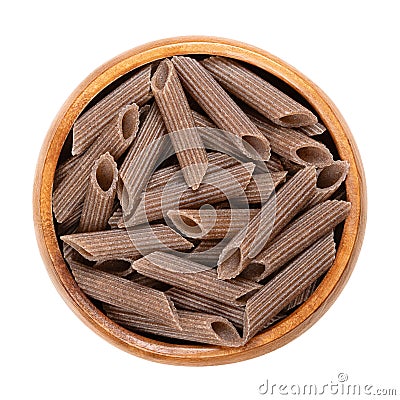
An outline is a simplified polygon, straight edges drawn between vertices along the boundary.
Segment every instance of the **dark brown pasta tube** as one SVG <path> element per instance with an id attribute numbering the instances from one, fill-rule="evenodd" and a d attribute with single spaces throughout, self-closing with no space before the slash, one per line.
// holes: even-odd
<path id="1" fill-rule="evenodd" d="M 300 171 L 283 186 L 277 193 L 275 197 L 271 197 L 262 207 L 259 213 L 235 236 L 231 240 L 223 250 L 218 262 L 218 276 L 222 279 L 229 279 L 238 275 L 250 264 L 252 259 L 256 257 L 266 244 L 270 240 L 279 233 L 282 229 L 307 203 L 313 197 L 316 179 L 315 167 L 308 167 Z"/>
<path id="2" fill-rule="evenodd" d="M 96 104 L 78 118 L 73 127 L 73 141 L 72 154 L 77 155 L 82 153 L 89 148 L 92 143 L 101 133 L 104 126 L 111 121 L 122 107 L 134 103 L 140 106 L 151 98 L 150 85 L 150 79 L 151 67 L 149 64 L 135 74 L 125 82 L 111 92 Z"/>
<path id="3" fill-rule="evenodd" d="M 225 89 L 246 103 L 276 124 L 286 127 L 298 127 L 305 126 L 317 123 L 317 117 L 309 110 L 294 100 L 259 76 L 232 59 L 221 57 L 210 57 L 202 61 L 202 64 Z"/>
<path id="4" fill-rule="evenodd" d="M 332 266 L 335 256 L 335 244 L 332 232 L 322 238 L 302 253 L 291 262 L 247 302 L 245 312 L 243 337 L 245 341 L 250 339 L 293 300 Z"/>
<path id="5" fill-rule="evenodd" d="M 176 153 L 186 183 L 194 190 L 198 188 L 204 176 L 207 169 L 207 155 L 200 135 L 197 128 L 190 108 L 175 69 L 171 61 L 165 58 L 159 65 L 151 81 L 151 88 L 162 115 Z"/>
<path id="6" fill-rule="evenodd" d="M 77 283 L 84 293 L 93 298 L 112 305 L 122 307 L 135 313 L 159 320 L 166 325 L 178 327 L 179 323 L 177 312 L 171 300 L 164 293 L 148 287 L 140 285 L 123 278 L 101 271 L 93 269 L 75 261 L 71 263 L 71 269 Z"/>
<path id="7" fill-rule="evenodd" d="M 108 152 L 117 160 L 129 146 L 132 142 L 137 132 L 139 121 L 139 110 L 136 104 L 124 107 L 104 128 L 102 132 L 98 138 L 81 157 L 81 161 L 74 166 L 61 184 L 55 190 L 53 194 L 53 211 L 58 222 L 64 222 L 74 211 L 77 206 L 83 201 L 91 169 L 95 160 L 99 158 L 104 153 Z"/>
<path id="8" fill-rule="evenodd" d="M 246 115 L 229 96 L 202 65 L 192 58 L 180 56 L 175 56 L 172 60 L 175 67 L 183 84 L 192 97 L 196 101 L 219 128 L 235 135 L 242 139 L 244 143 L 237 142 L 242 148 L 242 152 L 253 159 L 255 150 L 262 159 L 268 160 L 270 156 L 270 148 L 268 140 L 259 131 Z M 253 152 L 246 150 L 246 142 L 253 150 Z"/>
<path id="9" fill-rule="evenodd" d="M 174 338 L 187 341 L 205 343 L 220 346 L 238 347 L 242 344 L 242 340 L 234 326 L 226 319 L 219 316 L 196 312 L 186 311 L 181 310 L 177 312 L 179 323 L 179 327 L 166 326 L 157 319 L 152 319 L 127 311 L 113 307 L 105 306 L 107 316 L 119 324 L 136 330 L 140 332 L 149 333 L 160 336 Z"/>
<path id="10" fill-rule="evenodd" d="M 91 232 L 104 230 L 111 215 L 113 209 L 118 175 L 117 165 L 111 155 L 107 152 L 101 156 L 94 164 L 91 171 L 79 225 L 78 232 Z"/>

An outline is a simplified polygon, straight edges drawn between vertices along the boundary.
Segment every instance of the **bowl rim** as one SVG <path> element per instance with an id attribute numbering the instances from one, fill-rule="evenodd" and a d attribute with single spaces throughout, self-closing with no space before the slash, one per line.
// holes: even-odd
<path id="1" fill-rule="evenodd" d="M 344 119 L 334 104 L 320 88 L 292 66 L 262 49 L 232 39 L 204 36 L 181 36 L 154 41 L 131 49 L 110 60 L 95 70 L 72 92 L 52 122 L 41 149 L 36 169 L 33 196 L 33 210 L 35 231 L 40 252 L 52 282 L 66 303 L 79 318 L 95 332 L 120 349 L 149 360 L 176 365 L 216 365 L 242 361 L 268 353 L 293 340 L 309 328 L 324 314 L 337 298 L 350 276 L 360 252 L 366 225 L 366 187 L 363 167 L 355 141 Z M 65 139 L 76 119 L 92 98 L 109 84 L 128 72 L 145 64 L 166 57 L 186 54 L 204 54 L 226 56 L 252 64 L 276 76 L 301 94 L 315 110 L 331 134 L 341 159 L 349 160 L 350 167 L 346 183 L 347 198 L 353 205 L 345 223 L 334 264 L 311 297 L 290 315 L 267 331 L 257 335 L 242 347 L 230 348 L 205 345 L 176 345 L 150 339 L 124 329 L 109 319 L 94 306 L 78 287 L 67 267 L 59 248 L 53 223 L 52 208 L 52 187 L 56 165 Z"/>

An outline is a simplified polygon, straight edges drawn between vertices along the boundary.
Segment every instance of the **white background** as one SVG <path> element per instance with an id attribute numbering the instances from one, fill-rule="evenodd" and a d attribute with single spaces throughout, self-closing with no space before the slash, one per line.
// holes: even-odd
<path id="1" fill-rule="evenodd" d="M 218 398 L 251 399 L 264 398 L 258 394 L 258 388 L 267 378 L 273 383 L 331 383 L 340 371 L 347 373 L 351 383 L 367 383 L 383 387 L 397 387 L 400 395 L 399 368 L 399 219 L 398 215 L 400 82 L 398 1 L 277 1 L 241 2 L 205 0 L 199 2 L 181 1 L 37 1 L 2 2 L 0 31 L 1 49 L 1 207 L 2 212 L 1 271 L 1 341 L 0 398 L 5 399 L 141 399 L 214 399 Z M 244 41 L 265 49 L 293 65 L 317 83 L 334 101 L 346 119 L 359 146 L 367 177 L 369 210 L 365 242 L 355 270 L 343 293 L 323 318 L 301 337 L 273 353 L 248 361 L 225 366 L 196 368 L 162 365 L 140 359 L 116 349 L 84 326 L 65 304 L 50 282 L 37 248 L 32 221 L 31 195 L 35 165 L 46 131 L 61 105 L 81 80 L 102 63 L 128 49 L 155 39 L 188 34 L 216 35 Z"/>

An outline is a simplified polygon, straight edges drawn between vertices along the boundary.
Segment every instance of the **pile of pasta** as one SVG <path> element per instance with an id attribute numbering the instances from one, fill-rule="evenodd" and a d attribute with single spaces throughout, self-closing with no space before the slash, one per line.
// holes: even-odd
<path id="1" fill-rule="evenodd" d="M 334 261 L 342 223 L 349 213 L 351 205 L 347 201 L 344 183 L 349 167 L 348 161 L 334 160 L 335 148 L 324 144 L 329 143 L 329 134 L 312 111 L 272 84 L 254 68 L 229 58 L 176 56 L 135 70 L 109 88 L 84 111 L 75 122 L 71 133 L 72 143 L 66 143 L 54 177 L 53 209 L 61 250 L 79 287 L 112 321 L 131 331 L 175 343 L 193 342 L 221 346 L 241 346 L 257 334 L 284 319 L 311 296 Z"/>

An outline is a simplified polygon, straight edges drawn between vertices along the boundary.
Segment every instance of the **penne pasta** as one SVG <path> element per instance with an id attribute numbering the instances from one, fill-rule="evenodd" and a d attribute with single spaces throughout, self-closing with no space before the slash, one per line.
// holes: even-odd
<path id="1" fill-rule="evenodd" d="M 217 278 L 216 270 L 189 260 L 185 258 L 170 254 L 156 251 L 132 263 L 132 268 L 138 272 L 144 275 L 171 285 L 214 300 L 232 305 L 245 305 L 248 297 L 250 297 L 261 288 L 260 284 L 242 279 L 238 279 L 226 281 Z"/>
<path id="2" fill-rule="evenodd" d="M 81 161 L 72 168 L 70 172 L 60 185 L 53 191 L 53 211 L 58 222 L 64 222 L 69 218 L 76 208 L 84 199 L 91 169 L 95 160 L 99 158 L 104 153 L 108 152 L 117 160 L 122 155 L 132 142 L 137 132 L 139 120 L 139 110 L 136 104 L 124 107 L 104 128 L 103 131 L 97 139 L 81 157 Z"/>
<path id="3" fill-rule="evenodd" d="M 321 280 L 321 278 L 319 278 L 319 279 L 315 281 L 301 293 L 288 304 L 285 308 L 286 311 L 289 311 L 300 305 L 306 301 L 314 292 L 318 286 Z"/>
<path id="4" fill-rule="evenodd" d="M 172 61 L 185 88 L 192 97 L 201 107 L 219 128 L 234 135 L 238 136 L 241 140 L 237 142 L 243 154 L 250 158 L 254 158 L 254 149 L 262 160 L 268 160 L 270 156 L 270 148 L 268 140 L 260 132 L 239 107 L 229 96 L 205 68 L 197 61 L 189 57 L 179 56 L 174 56 Z M 253 151 L 246 150 L 250 147 Z"/>
<path id="5" fill-rule="evenodd" d="M 105 306 L 104 308 L 108 317 L 117 323 L 133 330 L 165 337 L 220 346 L 238 347 L 242 344 L 242 340 L 234 326 L 226 319 L 219 316 L 182 310 L 176 312 L 179 319 L 179 327 L 173 327 L 160 323 L 160 321 L 141 316 L 135 313 L 113 307 Z"/>
<path id="6" fill-rule="evenodd" d="M 298 164 L 287 159 L 283 157 L 280 157 L 280 159 L 284 169 L 285 170 L 287 171 L 288 175 L 293 175 L 302 169 L 303 169 L 304 166 Z"/>
<path id="7" fill-rule="evenodd" d="M 115 229 L 104 231 L 81 233 L 61 236 L 61 240 L 73 247 L 77 251 L 85 258 L 92 261 L 103 261 L 117 258 L 127 260 L 137 259 L 143 255 L 158 250 L 187 250 L 193 247 L 192 244 L 166 225 L 159 224 L 146 227 L 128 230 L 122 229 Z"/>
<path id="8" fill-rule="evenodd" d="M 146 189 L 148 191 L 158 187 L 158 188 L 163 186 L 174 181 L 181 181 L 181 174 L 179 174 L 180 168 L 178 165 L 171 165 L 169 166 L 155 171 L 149 180 Z M 226 169 L 230 167 L 239 165 L 240 163 L 238 160 L 226 154 L 221 153 L 217 152 L 207 153 L 208 163 L 208 173 L 213 171 L 217 171 L 222 168 Z"/>
<path id="9" fill-rule="evenodd" d="M 159 65 L 151 80 L 151 88 L 167 129 L 185 180 L 189 187 L 195 190 L 199 187 L 206 172 L 208 163 L 206 151 L 192 115 L 192 112 L 187 101 L 186 97 L 172 62 L 168 59 L 164 59 Z"/>
<path id="10" fill-rule="evenodd" d="M 194 210 L 187 209 L 183 210 L 170 210 L 166 214 L 178 230 L 184 235 L 192 238 L 207 239 L 221 239 L 235 235 L 241 229 L 248 224 L 250 219 L 254 217 L 260 210 L 254 209 L 206 209 Z"/>
<path id="11" fill-rule="evenodd" d="M 317 117 L 309 110 L 259 76 L 232 59 L 216 56 L 212 56 L 200 62 L 226 90 L 253 108 L 276 124 L 286 127 L 296 127 L 305 126 L 317 123 Z"/>
<path id="12" fill-rule="evenodd" d="M 89 103 L 75 122 L 62 148 L 54 175 L 52 205 L 56 237 L 67 268 L 75 279 L 82 301 L 85 294 L 110 326 L 144 340 L 159 340 L 167 345 L 196 347 L 196 343 L 214 346 L 242 347 L 258 333 L 271 329 L 279 330 L 305 301 L 306 307 L 318 297 L 318 287 L 333 264 L 345 221 L 352 206 L 347 199 L 345 182 L 350 166 L 349 162 L 335 159 L 340 153 L 329 133 L 301 96 L 288 97 L 281 89 L 288 93 L 293 91 L 283 82 L 275 87 L 267 81 L 271 75 L 241 61 L 212 55 L 187 55 L 183 54 L 161 59 L 131 72 L 112 83 L 92 99 L 83 99 L 85 104 Z M 271 78 L 270 83 L 279 82 L 279 77 Z"/>
<path id="13" fill-rule="evenodd" d="M 254 164 L 248 163 L 224 169 L 220 169 L 215 172 L 211 171 L 206 174 L 202 183 L 196 191 L 187 188 L 186 182 L 173 182 L 173 183 L 157 189 L 145 192 L 142 200 L 134 214 L 125 218 L 123 222 L 127 227 L 157 220 L 163 218 L 167 213 L 171 209 L 200 207 L 205 204 L 211 204 L 220 202 L 228 198 L 244 195 L 244 190 L 251 178 L 252 173 L 254 169 Z"/>
<path id="14" fill-rule="evenodd" d="M 330 165 L 333 161 L 333 157 L 328 148 L 323 144 L 308 136 L 293 129 L 280 127 L 269 122 L 250 115 L 249 117 L 258 128 L 268 139 L 270 143 L 272 151 L 288 160 L 303 166 L 308 166 L 313 165 L 320 168 Z"/>
<path id="15" fill-rule="evenodd" d="M 96 104 L 79 117 L 74 124 L 73 129 L 73 141 L 72 154 L 77 155 L 82 153 L 89 148 L 94 141 L 102 132 L 103 127 L 112 120 L 121 108 L 130 104 L 134 103 L 140 106 L 144 104 L 151 98 L 150 85 L 150 81 L 151 65 L 147 65 L 122 84 L 112 91 Z"/>
<path id="16" fill-rule="evenodd" d="M 308 136 L 316 136 L 321 134 L 325 132 L 326 130 L 325 126 L 320 123 L 315 123 L 317 124 L 306 126 L 304 126 L 297 129 L 297 131 Z"/>
<path id="17" fill-rule="evenodd" d="M 84 265 L 92 267 L 93 263 L 89 261 L 83 257 L 73 248 L 67 244 L 62 242 L 62 246 L 63 256 L 68 265 L 70 266 L 72 262 L 76 262 L 81 263 Z"/>
<path id="18" fill-rule="evenodd" d="M 205 127 L 217 129 L 217 127 L 212 120 L 208 118 L 208 117 L 201 114 L 196 111 L 192 110 L 192 115 L 194 119 L 195 125 L 198 127 Z"/>
<path id="19" fill-rule="evenodd" d="M 58 235 L 63 235 L 72 233 L 76 231 L 78 227 L 81 215 L 83 208 L 83 200 L 82 202 L 77 205 L 77 206 L 72 212 L 68 218 L 63 222 L 57 225 L 57 231 Z"/>
<path id="20" fill-rule="evenodd" d="M 134 271 L 128 278 L 131 281 L 141 285 L 150 287 L 159 290 L 164 291 L 168 289 L 170 287 L 164 283 L 151 278 L 145 276 Z M 132 268 L 131 271 L 133 271 Z"/>
<path id="21" fill-rule="evenodd" d="M 227 154 L 234 158 L 243 162 L 252 162 L 256 165 L 255 170 L 258 172 L 267 172 L 265 163 L 269 163 L 269 160 L 264 162 L 256 151 L 245 143 L 237 136 L 231 134 L 231 133 L 218 129 L 214 123 L 206 117 L 192 110 L 192 113 L 196 126 L 199 127 L 199 131 L 203 142 L 207 149 Z M 245 147 L 247 156 L 242 152 Z M 251 157 L 248 157 L 249 153 L 251 153 Z"/>
<path id="22" fill-rule="evenodd" d="M 192 250 L 192 253 L 196 252 L 203 252 L 211 249 L 218 245 L 220 242 L 220 240 L 201 240 L 197 246 Z M 189 256 L 191 253 L 188 253 Z"/>
<path id="23" fill-rule="evenodd" d="M 260 281 L 274 273 L 282 267 L 289 261 L 311 245 L 323 236 L 334 229 L 337 225 L 345 219 L 350 211 L 350 203 L 342 201 L 333 201 L 329 200 L 315 206 L 300 216 L 287 226 L 274 240 L 269 243 L 257 257 L 253 260 L 248 269 L 242 272 L 241 276 L 251 280 Z"/>
<path id="24" fill-rule="evenodd" d="M 265 162 L 269 172 L 280 172 L 284 171 L 284 168 L 281 161 L 277 155 L 273 154 L 271 154 L 271 156 L 269 160 Z"/>
<path id="25" fill-rule="evenodd" d="M 78 285 L 85 294 L 95 299 L 115 306 L 122 307 L 125 309 L 150 318 L 153 318 L 167 326 L 173 326 L 179 328 L 179 318 L 176 310 L 171 300 L 164 293 L 148 287 L 140 285 L 126 279 L 104 272 L 93 269 L 77 262 L 72 262 L 70 266 L 73 275 Z"/>
<path id="26" fill-rule="evenodd" d="M 275 172 L 264 174 L 258 174 L 253 176 L 245 190 L 245 198 L 231 199 L 231 203 L 238 205 L 242 204 L 246 205 L 251 204 L 262 204 L 266 202 L 274 191 L 274 189 L 286 180 L 287 171 L 282 171 L 280 172 Z"/>
<path id="27" fill-rule="evenodd" d="M 286 171 L 281 171 L 279 172 L 274 172 L 270 173 L 253 175 L 244 192 L 245 195 L 238 198 L 231 198 L 227 201 L 215 205 L 215 208 L 236 208 L 247 207 L 251 204 L 263 204 L 268 200 L 274 191 L 281 183 L 285 182 L 287 173 Z"/>
<path id="28" fill-rule="evenodd" d="M 245 342 L 249 340 L 293 300 L 331 267 L 335 258 L 335 244 L 332 232 L 319 240 L 292 261 L 280 272 L 273 278 L 258 292 L 248 300 L 245 310 L 243 338 Z"/>
<path id="29" fill-rule="evenodd" d="M 80 161 L 80 157 L 78 156 L 73 156 L 57 167 L 55 173 L 53 183 L 53 187 L 56 188 L 64 179 L 74 167 Z"/>
<path id="30" fill-rule="evenodd" d="M 76 259 L 76 255 L 78 254 L 75 249 L 72 248 L 72 247 L 65 243 L 63 243 L 62 246 L 62 250 L 63 256 L 67 263 L 69 264 L 71 261 L 72 260 Z"/>
<path id="31" fill-rule="evenodd" d="M 239 232 L 231 240 L 222 251 L 218 263 L 218 277 L 221 279 L 228 279 L 236 277 L 250 264 L 252 259 L 256 257 L 268 242 L 281 231 L 284 227 L 307 203 L 313 196 L 315 191 L 316 173 L 314 167 L 307 167 L 300 171 L 284 185 L 277 193 L 275 197 L 271 197 L 261 208 L 260 212 Z"/>
<path id="32" fill-rule="evenodd" d="M 272 317 L 262 329 L 263 330 L 267 329 L 271 327 L 284 319 L 288 316 L 288 312 L 284 310 L 280 312 L 276 315 L 277 316 Z"/>
<path id="33" fill-rule="evenodd" d="M 128 214 L 135 210 L 140 200 L 140 196 L 147 184 L 157 164 L 159 158 L 164 150 L 165 142 L 162 138 L 167 133 L 163 120 L 156 103 L 153 103 L 144 121 L 134 142 L 124 160 L 119 171 L 119 175 L 118 196 L 124 213 Z"/>
<path id="34" fill-rule="evenodd" d="M 335 161 L 330 165 L 323 168 L 317 172 L 316 192 L 314 196 L 310 201 L 308 205 L 309 208 L 330 198 L 337 190 L 344 181 L 345 181 L 350 165 L 347 161 Z"/>
<path id="35" fill-rule="evenodd" d="M 165 294 L 172 299 L 174 305 L 180 309 L 218 315 L 231 321 L 236 327 L 243 328 L 244 311 L 243 307 L 239 306 L 224 304 L 212 299 L 207 298 L 203 296 L 186 291 L 186 290 L 174 287 L 166 291 Z"/>
<path id="36" fill-rule="evenodd" d="M 114 212 L 111 216 L 108 221 L 108 224 L 112 230 L 118 228 L 118 224 L 119 222 L 123 217 L 123 212 L 121 208 L 116 209 Z"/>
<path id="37" fill-rule="evenodd" d="M 104 230 L 111 215 L 114 205 L 118 175 L 117 165 L 111 155 L 107 152 L 98 158 L 94 164 L 91 171 L 88 184 L 82 212 L 79 223 L 78 232 L 91 232 Z"/>
<path id="38" fill-rule="evenodd" d="M 126 260 L 112 259 L 114 260 L 109 260 L 96 262 L 93 266 L 93 268 L 99 271 L 106 272 L 118 276 L 122 277 L 126 277 L 130 275 L 133 271 L 131 267 L 131 262 Z"/>
<path id="39" fill-rule="evenodd" d="M 220 254 L 225 245 L 218 240 L 202 240 L 193 250 L 193 251 L 184 255 L 188 260 L 204 265 L 211 267 L 216 267 L 218 260 Z"/>

